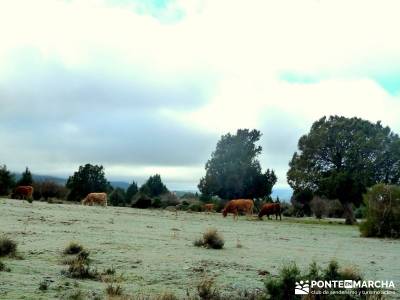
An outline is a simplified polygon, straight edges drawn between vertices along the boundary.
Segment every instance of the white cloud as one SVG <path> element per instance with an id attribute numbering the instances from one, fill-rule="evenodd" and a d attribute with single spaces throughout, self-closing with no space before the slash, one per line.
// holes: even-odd
<path id="1" fill-rule="evenodd" d="M 260 128 L 272 126 L 263 137 L 264 149 L 263 161 L 266 167 L 278 169 L 280 184 L 284 184 L 287 163 L 295 149 L 297 134 L 305 133 L 313 121 L 323 115 L 335 114 L 360 117 L 375 121 L 379 120 L 400 132 L 400 124 L 397 117 L 400 112 L 400 95 L 392 96 L 374 80 L 374 76 L 400 70 L 400 41 L 398 37 L 400 2 L 396 0 L 372 1 L 359 0 L 347 1 L 309 0 L 295 1 L 283 0 L 277 1 L 177 0 L 167 8 L 173 11 L 174 5 L 184 12 L 184 17 L 172 22 L 161 22 L 150 14 L 137 13 L 134 5 L 109 5 L 109 1 L 10 0 L 0 2 L 0 102 L 2 115 L 11 118 L 26 105 L 27 98 L 40 99 L 42 105 L 57 109 L 58 102 L 50 104 L 48 98 L 69 93 L 77 99 L 72 106 L 65 105 L 65 111 L 81 109 L 79 93 L 73 93 L 62 85 L 68 77 L 57 78 L 65 72 L 72 74 L 89 74 L 89 81 L 83 76 L 76 81 L 100 83 L 95 88 L 107 95 L 118 94 L 122 87 L 138 84 L 151 91 L 163 91 L 166 100 L 157 105 L 157 113 L 177 121 L 184 127 L 220 134 L 242 127 Z M 165 171 L 171 180 L 190 180 L 196 183 L 203 170 L 184 166 L 167 167 L 159 165 L 160 170 Z M 286 72 L 308 76 L 315 79 L 313 83 L 292 83 L 281 80 L 281 74 Z M 62 131 L 71 136 L 80 133 L 81 125 L 68 118 L 62 121 Z M 132 174 L 126 166 L 109 165 L 110 174 Z M 39 70 L 50 69 L 55 65 L 61 65 L 62 72 L 54 72 L 54 80 L 50 80 Z M 34 90 L 26 88 L 33 82 L 42 87 L 56 88 L 57 92 L 51 93 L 45 88 Z M 25 160 L 31 162 L 35 161 L 35 149 L 23 152 Z M 296 140 L 289 143 L 282 138 L 276 138 L 283 132 Z M 23 103 L 11 103 L 23 92 L 27 93 Z M 170 98 L 183 104 L 172 106 L 166 105 Z M 98 107 L 99 112 L 106 115 L 110 106 Z M 192 106 L 190 98 L 207 99 Z M 284 151 L 278 152 L 271 141 L 280 144 Z M 280 118 L 286 119 L 276 127 L 272 121 Z M 104 96 L 104 102 L 122 101 Z M 147 170 L 139 168 L 136 174 L 147 174 Z M 30 56 L 32 51 L 37 54 L 37 61 Z M 106 84 L 112 79 L 122 84 Z M 126 107 L 126 114 L 135 109 Z M 149 93 L 144 93 L 144 98 L 148 101 Z M 134 99 L 135 104 L 144 99 Z M 129 126 L 140 126 L 134 122 Z M 175 99 L 173 93 L 179 94 Z"/>

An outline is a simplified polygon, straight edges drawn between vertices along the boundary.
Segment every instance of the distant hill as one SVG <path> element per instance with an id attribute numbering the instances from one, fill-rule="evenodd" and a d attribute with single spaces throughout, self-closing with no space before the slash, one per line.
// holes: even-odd
<path id="1" fill-rule="evenodd" d="M 32 174 L 32 177 L 35 182 L 42 182 L 48 180 L 48 181 L 52 181 L 60 185 L 65 185 L 68 179 L 59 177 L 47 175 Z M 128 189 L 129 183 L 121 181 L 110 181 L 110 183 L 114 188 L 119 187 L 124 189 Z M 21 178 L 21 174 L 17 173 L 14 173 L 15 179 L 18 180 Z"/>

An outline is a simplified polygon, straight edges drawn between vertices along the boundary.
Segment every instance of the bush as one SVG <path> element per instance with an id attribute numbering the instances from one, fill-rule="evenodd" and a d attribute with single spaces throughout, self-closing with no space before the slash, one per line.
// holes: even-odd
<path id="1" fill-rule="evenodd" d="M 40 282 L 39 286 L 39 290 L 44 291 L 48 290 L 49 284 L 49 282 L 45 280 L 44 280 Z"/>
<path id="2" fill-rule="evenodd" d="M 117 296 L 121 296 L 123 293 L 123 289 L 120 284 L 114 282 L 109 282 L 106 288 L 106 291 L 107 295 L 113 297 Z"/>
<path id="3" fill-rule="evenodd" d="M 290 263 L 290 264 L 283 266 L 277 278 L 271 278 L 266 281 L 265 286 L 268 294 L 269 294 L 271 299 L 277 299 L 277 300 L 281 299 L 286 300 L 295 299 L 294 291 L 295 289 L 296 281 L 300 281 L 300 271 L 295 263 Z"/>
<path id="4" fill-rule="evenodd" d="M 324 270 L 314 262 L 309 265 L 308 272 L 301 272 L 300 270 L 294 262 L 284 265 L 280 271 L 278 276 L 274 278 L 268 278 L 265 283 L 266 291 L 270 299 L 285 300 L 298 299 L 299 297 L 294 295 L 295 286 L 297 282 L 309 280 L 322 280 L 326 281 L 341 280 L 353 280 L 357 281 L 363 279 L 359 272 L 355 269 L 349 267 L 341 269 L 336 261 L 332 260 Z M 332 295 L 322 293 L 316 298 L 305 298 L 308 299 L 322 299 L 320 300 L 329 299 L 360 299 L 360 296 L 354 296 L 349 295 L 344 298 L 340 294 Z M 357 291 L 360 292 L 361 289 Z"/>
<path id="5" fill-rule="evenodd" d="M 327 207 L 327 200 L 325 199 L 323 199 L 317 196 L 314 196 L 314 197 L 310 203 L 311 210 L 317 219 L 321 219 L 322 217 L 326 215 Z"/>
<path id="6" fill-rule="evenodd" d="M 210 228 L 212 229 L 209 229 L 204 233 L 202 238 L 194 241 L 194 245 L 198 247 L 202 247 L 216 249 L 222 249 L 224 245 L 224 240 L 222 236 L 218 233 L 216 229 Z"/>
<path id="7" fill-rule="evenodd" d="M 360 219 L 361 219 L 365 218 L 366 214 L 366 209 L 365 205 L 361 204 L 358 208 L 355 209 L 354 214 L 355 218 Z"/>
<path id="8" fill-rule="evenodd" d="M 204 209 L 203 204 L 199 202 L 194 202 L 196 203 L 193 203 L 188 206 L 188 210 L 198 212 L 202 212 Z"/>
<path id="9" fill-rule="evenodd" d="M 207 300 L 219 299 L 220 297 L 218 290 L 214 287 L 214 283 L 215 283 L 214 279 L 209 277 L 205 277 L 198 283 L 197 288 L 197 292 L 200 299 Z"/>
<path id="10" fill-rule="evenodd" d="M 2 237 L 0 237 L 0 257 L 5 256 L 15 256 L 16 254 L 17 247 L 17 243 L 9 238 L 4 236 Z"/>
<path id="11" fill-rule="evenodd" d="M 64 186 L 60 185 L 53 181 L 49 180 L 44 180 L 46 181 L 39 182 L 35 182 L 33 185 L 34 189 L 33 196 L 34 200 L 39 200 L 43 198 L 47 202 L 50 198 L 65 199 L 68 192 L 68 191 Z"/>
<path id="12" fill-rule="evenodd" d="M 117 187 L 117 188 L 113 190 L 109 196 L 108 203 L 113 206 L 125 206 L 126 195 L 124 190 L 121 188 Z"/>
<path id="13" fill-rule="evenodd" d="M 94 279 L 98 278 L 98 274 L 97 270 L 91 268 L 90 265 L 88 257 L 84 258 L 77 256 L 74 258 L 67 261 L 65 262 L 69 265 L 67 270 L 63 270 L 62 274 L 63 274 L 71 278 L 80 279 Z"/>
<path id="14" fill-rule="evenodd" d="M 335 200 L 329 200 L 327 204 L 327 216 L 330 218 L 343 218 L 344 214 L 344 211 L 343 206 L 339 200 L 337 199 L 333 199 Z"/>
<path id="15" fill-rule="evenodd" d="M 295 211 L 293 205 L 292 205 L 289 203 L 283 202 L 279 205 L 281 205 L 281 209 L 282 215 L 287 217 L 291 217 L 295 215 Z"/>
<path id="16" fill-rule="evenodd" d="M 138 192 L 132 199 L 132 207 L 136 208 L 140 208 L 144 209 L 148 208 L 152 206 L 152 198 L 151 198 L 145 194 L 140 192 Z"/>
<path id="17" fill-rule="evenodd" d="M 69 255 L 77 254 L 84 250 L 84 248 L 81 244 L 77 243 L 79 242 L 71 241 L 66 247 L 63 252 L 64 254 Z"/>
<path id="18" fill-rule="evenodd" d="M 180 204 L 180 200 L 179 199 L 174 193 L 169 192 L 161 195 L 159 197 L 161 201 L 162 207 L 172 206 L 176 206 L 176 205 Z"/>
<path id="19" fill-rule="evenodd" d="M 377 184 L 370 189 L 364 196 L 364 202 L 366 206 L 366 218 L 364 222 L 360 224 L 360 229 L 362 236 L 369 237 L 383 237 L 400 238 L 400 186 Z"/>

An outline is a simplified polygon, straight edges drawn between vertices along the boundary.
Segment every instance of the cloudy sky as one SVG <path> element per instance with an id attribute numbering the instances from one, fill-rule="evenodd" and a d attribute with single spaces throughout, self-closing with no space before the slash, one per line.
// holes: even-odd
<path id="1" fill-rule="evenodd" d="M 400 2 L 381 0 L 301 0 L 297 1 L 237 0 L 59 0 L 2 0 L 0 4 L 0 163 L 19 173 L 28 165 L 34 173 L 67 176 L 86 162 L 104 164 L 108 180 L 138 181 L 159 172 L 170 189 L 194 189 L 204 172 L 204 165 L 221 135 L 239 128 L 257 128 L 263 132 L 261 162 L 264 169 L 273 168 L 278 174 L 278 187 L 285 187 L 287 166 L 301 135 L 307 132 L 312 122 L 324 115 L 358 116 L 373 121 L 381 120 L 396 132 L 400 132 Z"/>

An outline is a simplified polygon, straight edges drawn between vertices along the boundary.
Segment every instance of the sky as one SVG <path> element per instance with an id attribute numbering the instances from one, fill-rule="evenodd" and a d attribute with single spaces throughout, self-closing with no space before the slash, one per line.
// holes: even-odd
<path id="1" fill-rule="evenodd" d="M 400 2 L 396 0 L 301 0 L 297 1 L 281 0 L 79 0 L 5 0 L 0 2 L 0 162 L 15 172 L 22 172 L 27 165 L 33 173 L 67 177 L 85 163 L 103 164 L 108 180 L 136 181 L 142 183 L 148 176 L 159 173 L 170 190 L 194 190 L 205 172 L 204 167 L 221 135 L 243 128 L 258 129 L 263 135 L 259 144 L 264 148 L 260 160 L 263 170 L 274 169 L 278 177 L 277 187 L 287 188 L 286 175 L 289 161 L 296 150 L 298 139 L 307 132 L 314 121 L 325 115 L 357 116 L 375 122 L 379 120 L 400 134 L 400 40 L 398 35 Z"/>

